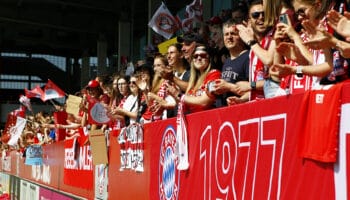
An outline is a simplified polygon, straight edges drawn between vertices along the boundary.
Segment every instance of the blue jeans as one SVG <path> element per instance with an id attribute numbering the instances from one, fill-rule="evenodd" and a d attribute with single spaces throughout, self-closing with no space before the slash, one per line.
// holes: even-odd
<path id="1" fill-rule="evenodd" d="M 276 96 L 280 96 L 282 94 L 277 95 L 277 91 L 280 90 L 282 90 L 282 88 L 280 88 L 280 83 L 277 82 L 272 80 L 273 79 L 265 79 L 264 86 L 263 85 L 264 95 L 267 100 L 267 98 L 271 98 Z M 279 92 L 280 94 L 280 91 Z"/>

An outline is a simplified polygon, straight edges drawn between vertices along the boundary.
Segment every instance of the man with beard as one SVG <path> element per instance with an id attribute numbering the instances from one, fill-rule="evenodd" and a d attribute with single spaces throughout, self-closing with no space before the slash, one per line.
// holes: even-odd
<path id="1" fill-rule="evenodd" d="M 248 20 L 247 26 L 241 25 L 237 25 L 241 39 L 250 47 L 250 53 L 249 57 L 250 61 L 250 66 L 249 85 L 245 84 L 239 84 L 240 90 L 244 91 L 251 90 L 250 100 L 260 99 L 265 97 L 266 98 L 274 96 L 275 92 L 279 87 L 279 83 L 278 80 L 274 80 L 273 77 L 268 77 L 268 68 L 272 65 L 273 61 L 273 52 L 276 45 L 269 31 L 271 27 L 266 27 L 264 24 L 264 11 L 262 2 L 260 0 L 252 1 L 249 7 Z M 269 89 L 274 88 L 273 92 Z"/>

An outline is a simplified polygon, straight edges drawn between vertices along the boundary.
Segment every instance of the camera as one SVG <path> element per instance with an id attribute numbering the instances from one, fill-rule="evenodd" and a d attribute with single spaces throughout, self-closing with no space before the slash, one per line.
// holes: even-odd
<path id="1" fill-rule="evenodd" d="M 285 24 L 288 24 L 287 14 L 283 14 L 279 16 L 279 21 Z"/>

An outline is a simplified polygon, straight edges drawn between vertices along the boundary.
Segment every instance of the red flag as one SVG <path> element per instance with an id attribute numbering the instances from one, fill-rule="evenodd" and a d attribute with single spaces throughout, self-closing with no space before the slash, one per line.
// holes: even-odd
<path id="1" fill-rule="evenodd" d="M 17 109 L 11 112 L 11 115 L 18 116 L 23 117 L 21 118 L 25 118 L 26 108 L 24 105 L 19 105 L 21 106 Z"/>
<path id="2" fill-rule="evenodd" d="M 180 26 L 177 20 L 171 13 L 163 2 L 162 3 L 160 7 L 159 7 L 148 24 L 148 26 L 154 30 L 157 33 L 168 39 L 178 30 Z"/>
<path id="3" fill-rule="evenodd" d="M 2 142 L 7 143 L 9 140 L 11 136 L 10 131 L 11 127 L 15 126 L 17 118 L 13 113 L 12 111 L 10 114 L 9 112 L 7 116 L 7 120 L 5 126 L 5 127 L 2 134 L 1 139 Z"/>
<path id="4" fill-rule="evenodd" d="M 44 93 L 40 86 L 38 84 L 36 87 L 31 90 L 25 89 L 24 88 L 25 92 L 25 96 L 29 98 L 42 98 L 42 97 Z"/>
<path id="5" fill-rule="evenodd" d="M 61 124 L 66 125 L 67 123 L 67 115 L 66 111 L 57 111 L 53 113 L 55 124 Z M 60 141 L 65 139 L 66 135 L 66 129 L 60 129 L 62 128 L 58 129 L 57 127 L 56 132 L 56 141 Z"/>
<path id="6" fill-rule="evenodd" d="M 65 96 L 65 92 L 61 89 L 49 79 L 47 84 L 45 86 L 44 90 L 44 94 L 41 99 L 44 101 L 52 99 L 64 97 Z"/>

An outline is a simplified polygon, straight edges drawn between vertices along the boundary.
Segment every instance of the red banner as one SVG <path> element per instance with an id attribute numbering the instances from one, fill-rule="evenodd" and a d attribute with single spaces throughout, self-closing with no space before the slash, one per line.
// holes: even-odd
<path id="1" fill-rule="evenodd" d="M 65 140 L 65 144 L 64 171 L 64 183 L 68 185 L 91 190 L 93 189 L 93 168 L 91 152 L 90 146 L 88 145 L 79 144 L 75 139 Z"/>
<path id="2" fill-rule="evenodd" d="M 149 146 L 151 151 L 150 199 L 289 199 L 292 195 L 294 199 L 335 199 L 333 164 L 304 159 L 299 156 L 297 148 L 300 138 L 298 131 L 298 122 L 303 121 L 300 117 L 307 117 L 298 109 L 303 98 L 302 94 L 300 95 L 288 96 L 204 112 L 191 115 L 187 117 L 188 126 L 189 158 L 190 166 L 189 170 L 180 172 L 175 169 L 178 161 L 175 155 L 175 128 L 174 120 L 163 121 L 146 126 L 145 137 L 152 135 Z M 151 130 L 158 130 L 156 135 Z"/>
<path id="3" fill-rule="evenodd" d="M 68 116 L 67 112 L 63 111 L 56 111 L 53 113 L 55 124 L 61 124 L 66 125 L 67 123 L 67 116 Z M 65 139 L 66 135 L 66 129 L 58 128 L 56 130 L 56 141 L 60 141 Z"/>
<path id="4" fill-rule="evenodd" d="M 198 113 L 186 116 L 188 126 L 189 170 L 180 172 L 176 169 L 178 161 L 175 155 L 176 149 L 175 119 L 171 119 L 144 125 L 144 172 L 138 172 L 131 170 L 121 171 L 120 147 L 115 136 L 110 137 L 108 175 L 108 199 L 206 199 L 322 199 L 326 200 L 339 199 L 349 199 L 350 183 L 349 175 L 350 152 L 349 148 L 350 140 L 350 84 L 344 84 L 340 98 L 328 98 L 328 93 L 313 91 L 310 95 L 309 101 L 303 102 L 304 94 L 291 95 Z M 45 185 L 53 189 L 70 193 L 89 199 L 94 199 L 99 194 L 94 194 L 91 156 L 89 146 L 81 146 L 77 144 L 79 148 L 74 148 L 74 144 L 71 139 L 71 144 L 66 143 L 66 147 L 60 142 L 43 146 L 44 166 L 30 166 L 24 165 L 24 159 L 15 150 L 1 162 L 2 170 L 18 177 Z M 331 137 L 331 143 L 339 139 L 337 149 L 332 149 L 336 154 L 336 163 L 328 163 L 302 158 L 298 151 L 306 136 L 300 128 L 307 124 L 314 123 L 314 118 L 309 116 L 317 114 L 318 104 L 316 111 L 312 109 L 304 112 L 299 105 L 325 102 L 329 100 L 333 103 L 341 99 L 339 131 L 336 138 Z M 325 119 L 319 123 L 326 122 L 327 129 L 332 137 L 334 127 L 338 127 L 338 121 L 332 122 L 334 126 L 329 126 L 327 116 L 334 116 L 339 110 L 327 105 L 320 116 Z"/>

